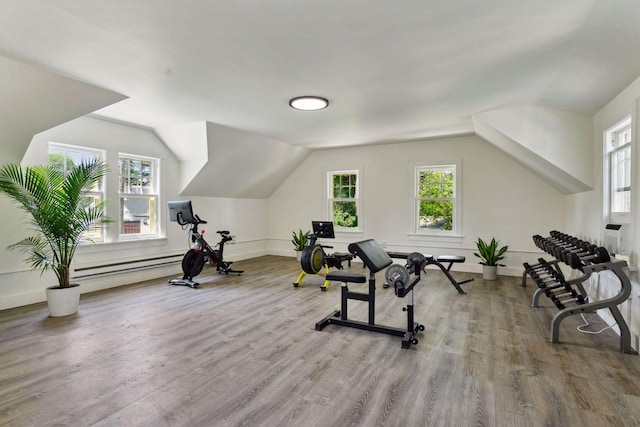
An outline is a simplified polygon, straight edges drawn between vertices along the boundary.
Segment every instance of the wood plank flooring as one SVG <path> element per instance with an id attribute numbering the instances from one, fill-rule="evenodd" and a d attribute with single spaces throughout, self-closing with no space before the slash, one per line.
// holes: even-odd
<path id="1" fill-rule="evenodd" d="M 619 353 L 619 337 L 609 330 L 593 337 L 574 330 L 582 321 L 578 316 L 563 321 L 560 333 L 561 344 L 549 344 L 549 324 L 557 309 L 543 298 L 541 309 L 529 307 L 533 286 L 522 288 L 518 277 L 501 277 L 495 282 L 484 282 L 479 275 L 474 282 L 464 285 L 467 295 L 459 295 L 439 270 L 430 270 L 415 290 L 415 319 L 426 326 L 417 346 L 402 350 L 398 337 L 331 325 L 317 332 L 314 324 L 340 306 L 340 285 L 334 282 L 326 293 L 319 290 L 323 277 L 307 276 L 299 289 L 292 286 L 300 267 L 293 258 L 269 256 L 237 263 L 246 273 L 241 276 L 222 276 L 207 268 L 199 277 L 203 285 L 197 289 L 168 285 L 166 278 L 82 296 L 79 314 L 64 318 L 50 318 L 44 303 L 0 312 L 0 425 L 21 426 L 424 426 L 640 426 L 640 357 Z M 382 289 L 383 275 L 378 276 L 376 323 L 403 328 L 406 322 L 405 301 L 394 296 L 392 289 Z M 350 318 L 366 321 L 366 303 L 350 302 Z M 595 331 L 604 325 L 595 315 L 587 315 Z M 366 291 L 366 285 L 353 285 L 350 289 Z M 354 262 L 353 271 L 362 272 L 361 265 Z M 461 280 L 469 275 L 454 273 Z"/>

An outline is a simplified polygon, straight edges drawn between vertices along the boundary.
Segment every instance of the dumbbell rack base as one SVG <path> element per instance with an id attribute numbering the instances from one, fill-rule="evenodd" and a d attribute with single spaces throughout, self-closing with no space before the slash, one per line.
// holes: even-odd
<path id="1" fill-rule="evenodd" d="M 597 246 L 569 235 L 556 231 L 550 231 L 550 237 L 545 238 L 539 235 L 534 235 L 533 240 L 539 248 L 555 257 L 556 261 L 549 261 L 539 258 L 537 264 L 524 263 L 525 270 L 522 277 L 522 285 L 526 287 L 526 279 L 529 274 L 539 288 L 534 294 L 532 306 L 537 308 L 539 296 L 543 293 L 550 298 L 560 310 L 552 319 L 550 331 L 552 343 L 559 343 L 559 336 L 560 324 L 565 318 L 576 314 L 597 312 L 602 309 L 609 309 L 616 322 L 620 332 L 620 351 L 626 354 L 638 354 L 632 347 L 630 330 L 618 307 L 630 297 L 632 286 L 625 270 L 627 266 L 627 261 L 612 259 L 606 248 Z M 612 297 L 597 301 L 590 301 L 582 284 L 595 272 L 601 272 L 609 269 L 620 281 L 620 291 Z M 583 273 L 580 277 L 567 281 L 559 267 L 560 260 L 572 268 Z M 573 305 L 566 306 L 567 302 Z"/>
<path id="2" fill-rule="evenodd" d="M 630 330 L 624 318 L 617 306 L 627 300 L 631 293 L 632 289 L 631 283 L 623 268 L 627 266 L 626 261 L 616 261 L 600 264 L 595 264 L 581 268 L 586 275 L 599 271 L 610 270 L 617 276 L 621 283 L 621 287 L 618 294 L 610 298 L 573 307 L 568 307 L 558 312 L 551 321 L 551 340 L 554 344 L 559 342 L 559 333 L 560 323 L 567 317 L 578 314 L 595 312 L 598 310 L 608 308 L 615 320 L 620 330 L 620 352 L 627 354 L 638 354 L 632 347 Z"/>

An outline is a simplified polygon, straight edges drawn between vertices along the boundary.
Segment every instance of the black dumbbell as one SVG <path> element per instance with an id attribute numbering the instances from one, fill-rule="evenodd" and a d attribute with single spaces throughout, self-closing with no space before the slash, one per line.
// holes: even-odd
<path id="1" fill-rule="evenodd" d="M 611 259 L 609 253 L 606 248 L 602 247 L 596 247 L 593 252 L 589 255 L 585 256 L 580 256 L 575 253 L 571 253 L 567 255 L 567 264 L 574 268 L 580 269 L 588 263 L 596 264 L 610 262 Z"/>
<path id="2" fill-rule="evenodd" d="M 585 303 L 584 297 L 578 294 L 574 291 L 575 292 L 563 294 L 559 294 L 556 296 L 551 298 L 554 303 L 557 301 L 559 303 L 564 307 L 569 303 L 574 303 L 580 305 Z M 566 296 L 569 298 L 562 298 Z"/>
<path id="3" fill-rule="evenodd" d="M 556 251 L 556 258 L 568 264 L 567 259 L 568 254 L 573 253 L 577 254 L 580 257 L 585 257 L 594 254 L 598 246 L 590 244 L 587 243 L 580 247 L 560 249 Z"/>

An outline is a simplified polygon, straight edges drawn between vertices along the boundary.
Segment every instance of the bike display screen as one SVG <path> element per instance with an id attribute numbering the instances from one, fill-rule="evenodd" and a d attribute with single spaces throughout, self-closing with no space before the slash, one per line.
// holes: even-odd
<path id="1" fill-rule="evenodd" d="M 187 201 L 168 201 L 169 217 L 171 222 L 177 222 L 182 225 L 195 222 L 195 218 L 193 212 L 191 201 L 187 199 Z"/>

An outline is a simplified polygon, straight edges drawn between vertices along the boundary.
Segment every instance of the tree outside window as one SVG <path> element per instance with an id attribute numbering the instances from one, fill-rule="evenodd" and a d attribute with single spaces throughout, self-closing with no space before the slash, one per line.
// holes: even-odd
<path id="1" fill-rule="evenodd" d="M 84 163 L 89 163 L 98 160 L 103 160 L 105 156 L 103 151 L 89 148 L 68 145 L 50 142 L 48 150 L 49 160 L 49 164 L 67 175 L 74 167 Z M 90 201 L 90 206 L 95 206 L 105 199 L 104 188 L 104 184 L 101 179 L 92 189 L 86 193 Z M 91 225 L 89 229 L 85 231 L 84 236 L 91 241 L 99 241 L 104 239 L 102 228 Z"/>
<path id="2" fill-rule="evenodd" d="M 417 231 L 423 232 L 438 231 L 453 231 L 454 225 L 455 193 L 455 165 L 449 165 L 447 166 L 422 167 L 416 168 L 416 202 L 418 215 L 417 218 Z"/>
<path id="3" fill-rule="evenodd" d="M 336 228 L 356 229 L 359 225 L 358 210 L 359 183 L 358 176 L 358 171 L 343 171 L 339 172 L 329 172 L 329 211 L 329 215 Z"/>

